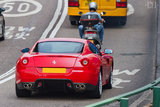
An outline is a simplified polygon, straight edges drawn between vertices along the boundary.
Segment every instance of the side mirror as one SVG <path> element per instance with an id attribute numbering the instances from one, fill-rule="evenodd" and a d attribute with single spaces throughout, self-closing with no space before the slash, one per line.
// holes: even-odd
<path id="1" fill-rule="evenodd" d="M 4 11 L 6 10 L 4 8 L 0 8 L 0 13 Z"/>
<path id="2" fill-rule="evenodd" d="M 113 52 L 113 50 L 109 49 L 105 49 L 104 52 L 106 54 L 112 54 Z"/>
<path id="3" fill-rule="evenodd" d="M 29 48 L 25 48 L 21 50 L 22 53 L 26 53 L 30 51 L 30 49 Z"/>

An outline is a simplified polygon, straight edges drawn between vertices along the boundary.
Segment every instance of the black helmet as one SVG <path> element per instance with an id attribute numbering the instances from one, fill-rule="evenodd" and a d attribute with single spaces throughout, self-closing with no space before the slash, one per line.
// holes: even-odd
<path id="1" fill-rule="evenodd" d="M 89 5 L 89 10 L 91 11 L 92 10 L 96 11 L 97 9 L 97 3 L 95 2 L 91 2 Z"/>

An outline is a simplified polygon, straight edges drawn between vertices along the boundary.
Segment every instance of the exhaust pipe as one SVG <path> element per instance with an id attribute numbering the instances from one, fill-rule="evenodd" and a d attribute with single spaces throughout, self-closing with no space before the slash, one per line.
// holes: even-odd
<path id="1" fill-rule="evenodd" d="M 23 84 L 23 86 L 25 89 L 29 89 L 32 88 L 33 84 L 31 83 L 27 83 Z"/>
<path id="2" fill-rule="evenodd" d="M 86 87 L 83 83 L 81 86 L 81 89 L 85 89 Z"/>
<path id="3" fill-rule="evenodd" d="M 77 84 L 76 87 L 76 89 L 85 89 L 87 87 L 83 84 Z"/>
<path id="4" fill-rule="evenodd" d="M 76 86 L 77 89 L 81 87 L 80 86 L 78 83 Z"/>

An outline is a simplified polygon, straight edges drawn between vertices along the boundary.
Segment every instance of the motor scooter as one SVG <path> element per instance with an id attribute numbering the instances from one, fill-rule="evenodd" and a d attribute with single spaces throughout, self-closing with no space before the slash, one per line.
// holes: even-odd
<path id="1" fill-rule="evenodd" d="M 96 45 L 96 47 L 100 50 L 101 48 L 101 44 L 102 46 L 101 42 L 98 31 L 99 30 L 95 28 L 94 25 L 97 24 L 104 24 L 99 22 L 99 18 L 98 15 L 94 14 L 89 14 L 85 15 L 84 16 L 82 12 L 79 12 L 80 15 L 82 15 L 80 19 L 80 22 L 83 26 L 83 34 L 82 38 L 85 39 L 89 40 L 90 41 L 94 44 Z M 101 15 L 106 14 L 105 12 L 101 12 Z"/>

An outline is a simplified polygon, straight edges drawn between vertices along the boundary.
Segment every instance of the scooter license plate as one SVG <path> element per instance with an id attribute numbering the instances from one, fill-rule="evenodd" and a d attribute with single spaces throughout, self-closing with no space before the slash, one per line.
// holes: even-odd
<path id="1" fill-rule="evenodd" d="M 95 41 L 92 40 L 88 40 L 93 43 Z"/>

